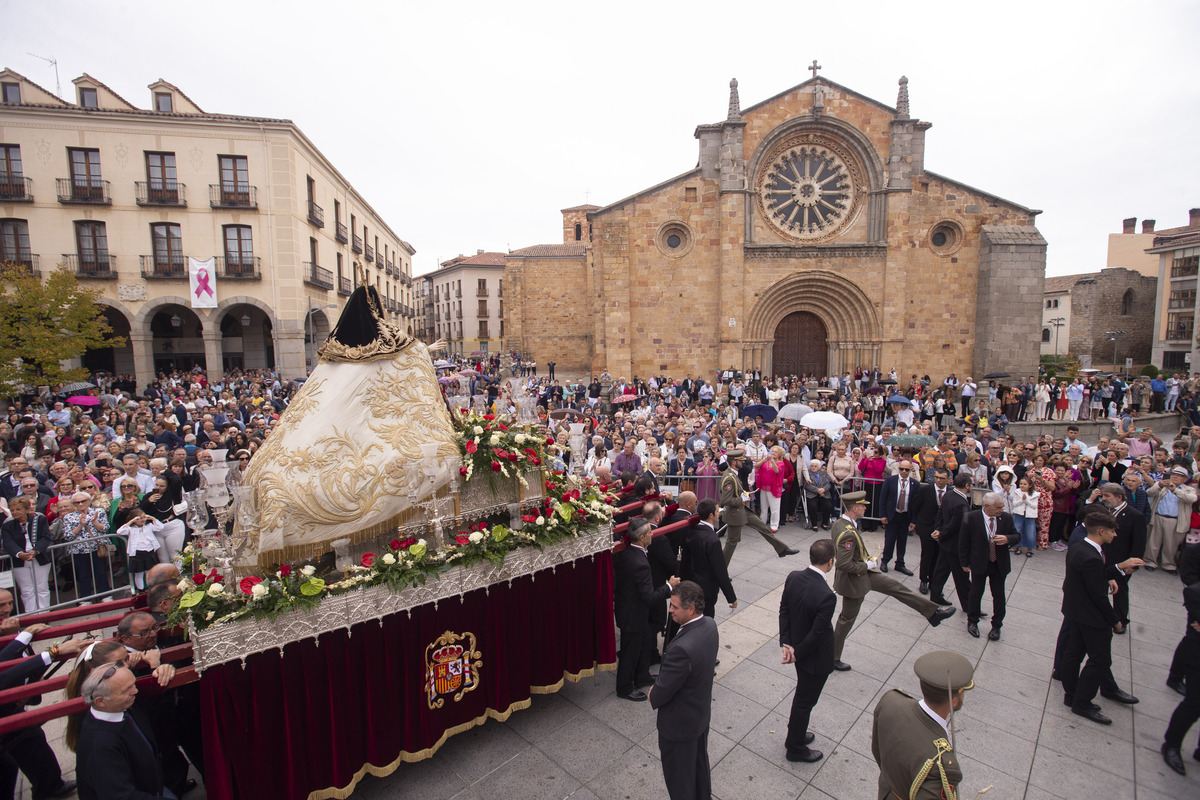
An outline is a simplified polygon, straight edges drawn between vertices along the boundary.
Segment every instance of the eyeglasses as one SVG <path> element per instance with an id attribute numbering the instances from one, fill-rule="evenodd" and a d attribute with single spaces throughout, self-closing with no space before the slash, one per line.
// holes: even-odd
<path id="1" fill-rule="evenodd" d="M 157 623 L 140 633 L 131 633 L 130 638 L 142 638 L 158 632 L 163 628 L 162 624 Z"/>
<path id="2" fill-rule="evenodd" d="M 906 473 L 911 472 L 911 468 L 898 468 L 898 472 Z"/>

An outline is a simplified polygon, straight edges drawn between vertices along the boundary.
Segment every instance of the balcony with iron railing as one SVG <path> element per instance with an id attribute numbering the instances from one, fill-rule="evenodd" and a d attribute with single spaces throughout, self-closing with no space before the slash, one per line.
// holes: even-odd
<path id="1" fill-rule="evenodd" d="M 9 202 L 34 202 L 34 197 L 32 191 L 32 179 L 16 175 L 0 175 L 0 201 Z"/>
<path id="2" fill-rule="evenodd" d="M 309 199 L 308 204 L 308 222 L 318 228 L 324 228 L 324 222 L 323 209 L 313 201 Z"/>
<path id="3" fill-rule="evenodd" d="M 313 286 L 328 290 L 334 288 L 334 275 L 330 270 L 323 268 L 312 262 L 303 262 L 303 282 Z"/>
<path id="4" fill-rule="evenodd" d="M 346 225 L 339 221 L 336 222 L 335 237 L 338 242 L 345 244 L 348 242 L 348 230 Z"/>
<path id="5" fill-rule="evenodd" d="M 1181 327 L 1177 326 L 1167 330 L 1165 339 L 1170 340 L 1190 340 L 1193 336 L 1193 329 L 1190 325 Z"/>
<path id="6" fill-rule="evenodd" d="M 39 258 L 38 254 L 33 254 L 27 250 L 21 250 L 11 251 L 7 250 L 0 250 L 0 263 L 16 268 L 20 268 L 36 277 L 40 277 Z"/>
<path id="7" fill-rule="evenodd" d="M 1169 300 L 1169 309 L 1174 310 L 1183 310 L 1195 308 L 1196 303 L 1196 297 L 1194 293 L 1190 295 L 1180 297 L 1172 296 Z"/>
<path id="8" fill-rule="evenodd" d="M 101 279 L 109 280 L 117 278 L 116 263 L 116 257 L 107 253 L 90 253 L 88 254 L 63 254 L 63 265 L 78 278 L 85 279 Z"/>
<path id="9" fill-rule="evenodd" d="M 216 257 L 217 279 L 240 280 L 261 280 L 261 257 L 240 254 L 233 256 Z"/>
<path id="10" fill-rule="evenodd" d="M 210 207 L 224 209 L 257 209 L 257 187 L 252 185 L 228 182 L 209 185 Z"/>
<path id="11" fill-rule="evenodd" d="M 344 277 L 338 277 L 338 294 L 342 296 L 350 296 L 353 289 L 351 279 Z"/>
<path id="12" fill-rule="evenodd" d="M 477 297 L 488 297 L 489 293 L 488 288 L 485 286 L 477 288 Z"/>
<path id="13" fill-rule="evenodd" d="M 485 319 L 491 316 L 487 308 L 481 308 L 477 310 L 477 319 Z"/>
<path id="14" fill-rule="evenodd" d="M 365 249 L 364 258 L 369 262 L 374 262 L 375 258 L 375 252 L 374 247 L 370 244 L 366 244 Z"/>
<path id="15" fill-rule="evenodd" d="M 363 254 L 363 241 L 361 237 L 356 234 L 352 235 L 352 251 L 359 254 Z"/>
<path id="16" fill-rule="evenodd" d="M 187 256 L 178 254 L 164 255 L 143 255 L 139 256 L 142 278 L 147 279 L 168 279 L 183 280 L 188 278 Z"/>
<path id="17" fill-rule="evenodd" d="M 397 278 L 399 277 L 399 272 L 395 269 L 394 262 L 389 260 L 386 263 L 387 272 Z"/>
<path id="18" fill-rule="evenodd" d="M 136 204 L 140 206 L 174 206 L 181 207 L 186 206 L 185 185 L 176 181 L 135 181 L 135 194 Z"/>
<path id="19" fill-rule="evenodd" d="M 461 320 L 463 317 L 463 313 L 461 309 L 458 309 L 455 314 L 455 318 Z"/>
<path id="20" fill-rule="evenodd" d="M 60 178 L 56 180 L 58 202 L 65 204 L 88 204 L 111 205 L 110 182 L 105 180 L 84 178 Z"/>

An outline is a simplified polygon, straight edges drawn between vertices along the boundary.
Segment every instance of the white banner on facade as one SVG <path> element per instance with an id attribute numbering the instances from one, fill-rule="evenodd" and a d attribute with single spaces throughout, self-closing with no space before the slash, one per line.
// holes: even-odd
<path id="1" fill-rule="evenodd" d="M 217 308 L 215 268 L 215 258 L 210 257 L 205 262 L 189 256 L 190 299 L 192 308 Z"/>

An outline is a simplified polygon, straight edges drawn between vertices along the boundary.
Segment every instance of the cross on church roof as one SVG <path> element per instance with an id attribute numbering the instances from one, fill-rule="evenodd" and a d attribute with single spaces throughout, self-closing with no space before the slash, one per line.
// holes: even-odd
<path id="1" fill-rule="evenodd" d="M 819 70 L 823 68 L 819 65 L 817 60 L 815 58 L 807 69 L 813 73 L 813 79 L 817 78 Z"/>

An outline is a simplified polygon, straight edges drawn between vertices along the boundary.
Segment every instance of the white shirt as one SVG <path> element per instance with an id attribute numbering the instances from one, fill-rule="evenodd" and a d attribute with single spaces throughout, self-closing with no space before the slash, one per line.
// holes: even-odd
<path id="1" fill-rule="evenodd" d="M 919 702 L 920 708 L 931 718 L 940 725 L 940 726 L 945 732 L 948 737 L 949 733 L 948 723 L 946 719 L 942 717 L 930 708 L 922 698 Z"/>
<path id="2" fill-rule="evenodd" d="M 90 712 L 93 717 L 98 720 L 115 723 L 120 723 L 124 721 L 125 716 L 124 712 L 111 712 L 101 711 L 91 707 Z"/>
<path id="3" fill-rule="evenodd" d="M 27 646 L 32 642 L 33 634 L 23 631 L 14 636 L 15 640 L 21 643 L 22 645 Z M 46 666 L 50 666 L 52 662 L 52 658 L 50 653 L 48 650 L 41 653 L 40 656 Z"/>

